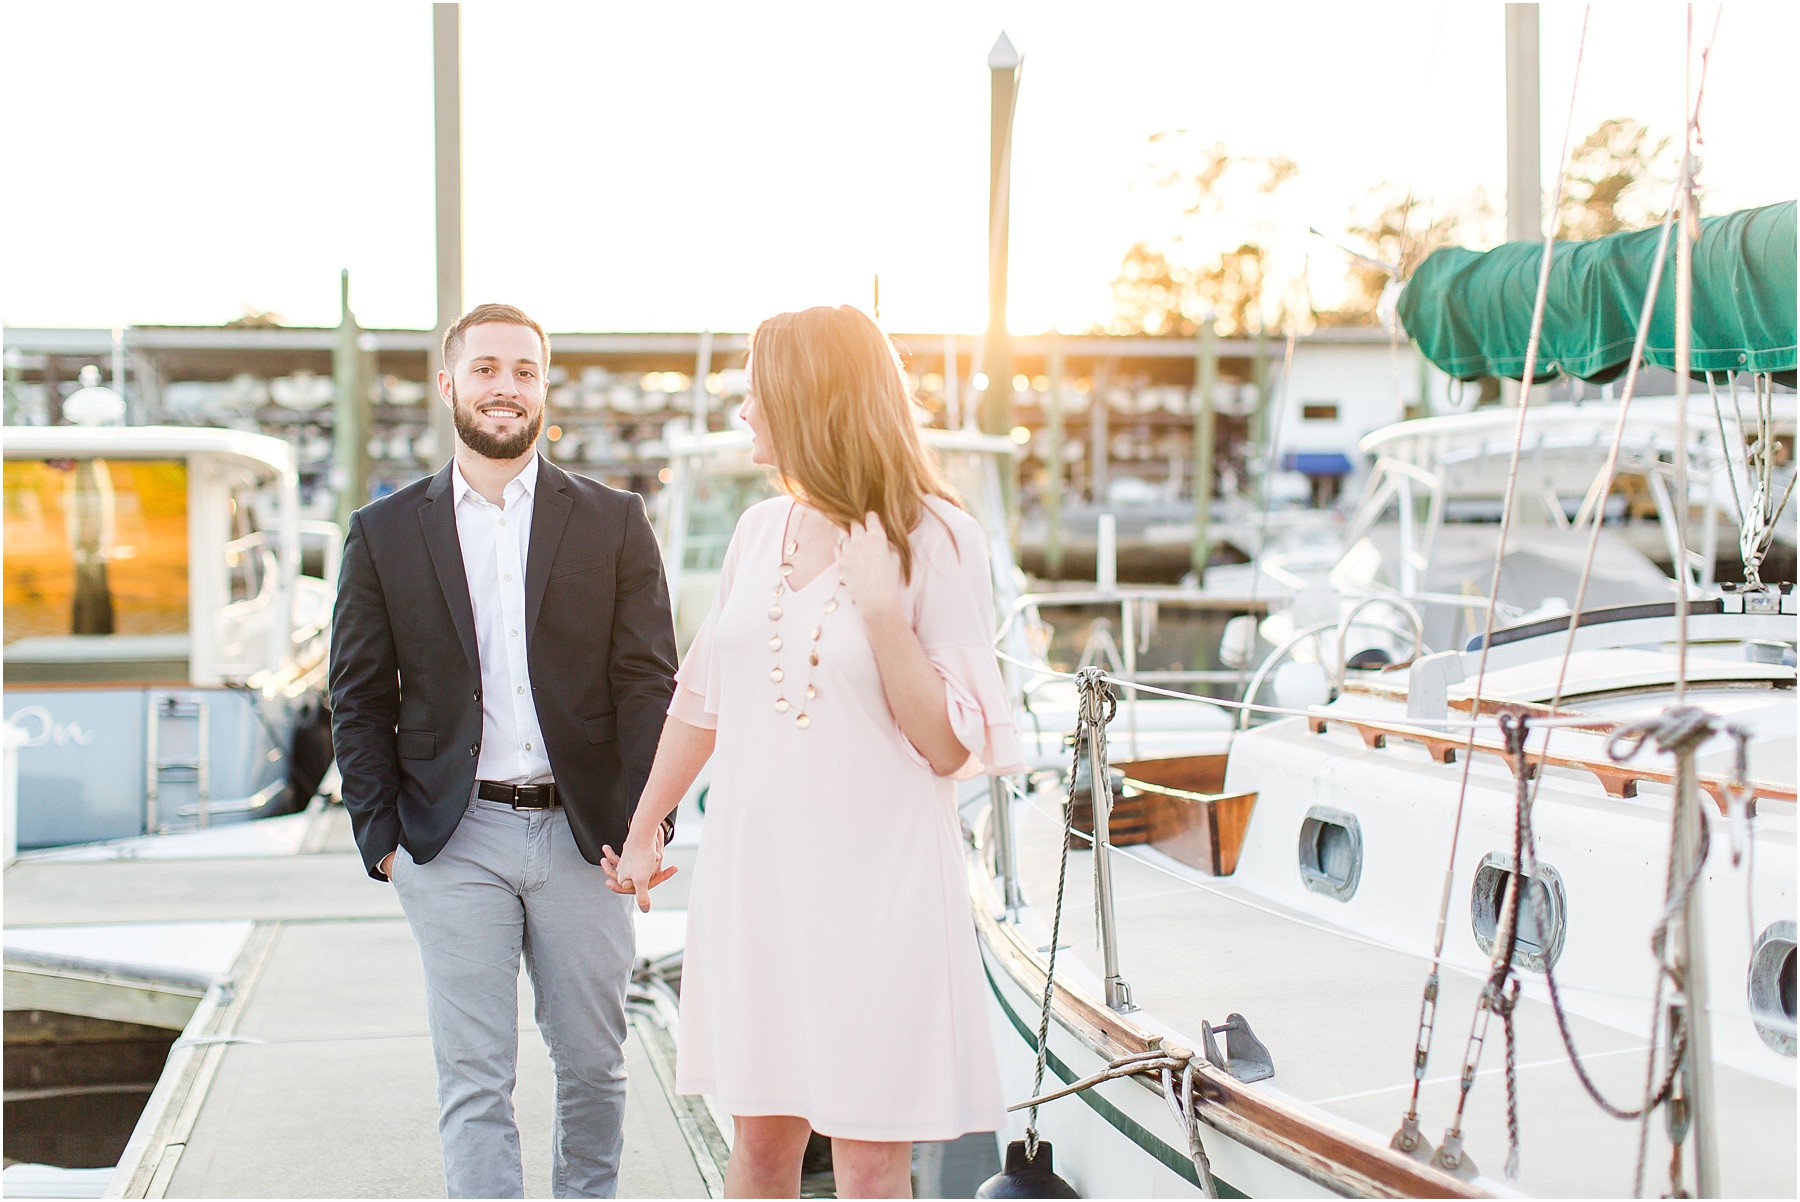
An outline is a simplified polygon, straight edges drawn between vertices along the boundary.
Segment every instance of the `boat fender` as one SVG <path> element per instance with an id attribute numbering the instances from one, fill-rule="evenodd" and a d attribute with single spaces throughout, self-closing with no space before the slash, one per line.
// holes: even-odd
<path id="1" fill-rule="evenodd" d="M 1072 1186 L 1053 1172 L 1052 1143 L 1039 1139 L 1035 1158 L 1027 1159 L 1025 1140 L 1011 1140 L 1007 1147 L 1003 1171 L 984 1182 L 973 1195 L 981 1199 L 1068 1199 L 1081 1197 Z"/>

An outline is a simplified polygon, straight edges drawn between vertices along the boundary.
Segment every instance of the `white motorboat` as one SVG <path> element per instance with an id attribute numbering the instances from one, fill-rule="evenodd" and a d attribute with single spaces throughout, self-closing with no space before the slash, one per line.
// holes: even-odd
<path id="1" fill-rule="evenodd" d="M 338 545 L 335 526 L 300 519 L 292 449 L 278 439 L 223 428 L 10 426 L 5 436 L 5 713 L 16 770 L 16 828 L 9 817 L 8 852 L 117 840 L 292 812 L 305 806 L 331 766 L 330 736 L 322 698 Z M 316 576 L 301 570 L 305 540 L 317 544 Z"/>

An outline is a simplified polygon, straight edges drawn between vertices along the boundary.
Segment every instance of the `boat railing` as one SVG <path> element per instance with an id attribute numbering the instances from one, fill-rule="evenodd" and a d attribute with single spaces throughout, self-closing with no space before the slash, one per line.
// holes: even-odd
<path id="1" fill-rule="evenodd" d="M 1139 628 L 1143 621 L 1139 607 L 1148 605 L 1224 611 L 1232 613 L 1267 612 L 1266 600 L 1216 595 L 1188 587 L 1146 585 L 1091 589 L 1027 592 L 1015 599 L 994 637 L 996 646 L 1004 642 L 1022 618 L 1028 624 L 1045 609 L 1117 606 L 1122 647 L 1116 647 L 1118 660 L 1108 675 L 1125 686 L 1135 681 L 1147 683 L 1190 681 L 1205 683 L 1241 683 L 1248 675 L 1243 669 L 1187 668 L 1140 670 L 1137 666 Z"/>

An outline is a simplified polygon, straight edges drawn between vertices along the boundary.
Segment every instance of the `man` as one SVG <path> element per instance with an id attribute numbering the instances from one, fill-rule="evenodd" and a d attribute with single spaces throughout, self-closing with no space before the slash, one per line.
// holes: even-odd
<path id="1" fill-rule="evenodd" d="M 511 1098 L 516 1076 L 518 975 L 521 951 L 536 994 L 536 1019 L 556 1067 L 553 1191 L 559 1198 L 615 1195 L 625 1101 L 625 989 L 635 949 L 630 900 L 607 889 L 601 848 L 620 846 L 650 766 L 672 690 L 675 647 L 661 558 L 641 499 L 558 469 L 534 451 L 543 420 L 550 346 L 540 326 L 515 307 L 483 304 L 446 330 L 437 389 L 455 417 L 455 457 L 438 473 L 355 512 L 347 533 L 333 627 L 331 686 L 335 746 L 355 835 L 370 876 L 393 882 L 421 952 L 437 1073 L 443 1162 L 450 1197 L 522 1197 L 524 1180 Z"/>

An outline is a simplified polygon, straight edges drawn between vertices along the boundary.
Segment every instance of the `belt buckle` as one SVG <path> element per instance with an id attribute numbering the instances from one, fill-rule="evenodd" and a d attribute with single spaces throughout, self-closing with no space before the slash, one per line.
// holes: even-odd
<path id="1" fill-rule="evenodd" d="M 550 787 L 542 784 L 527 784 L 514 787 L 513 805 L 515 809 L 530 809 L 537 810 L 551 808 L 550 797 Z"/>

